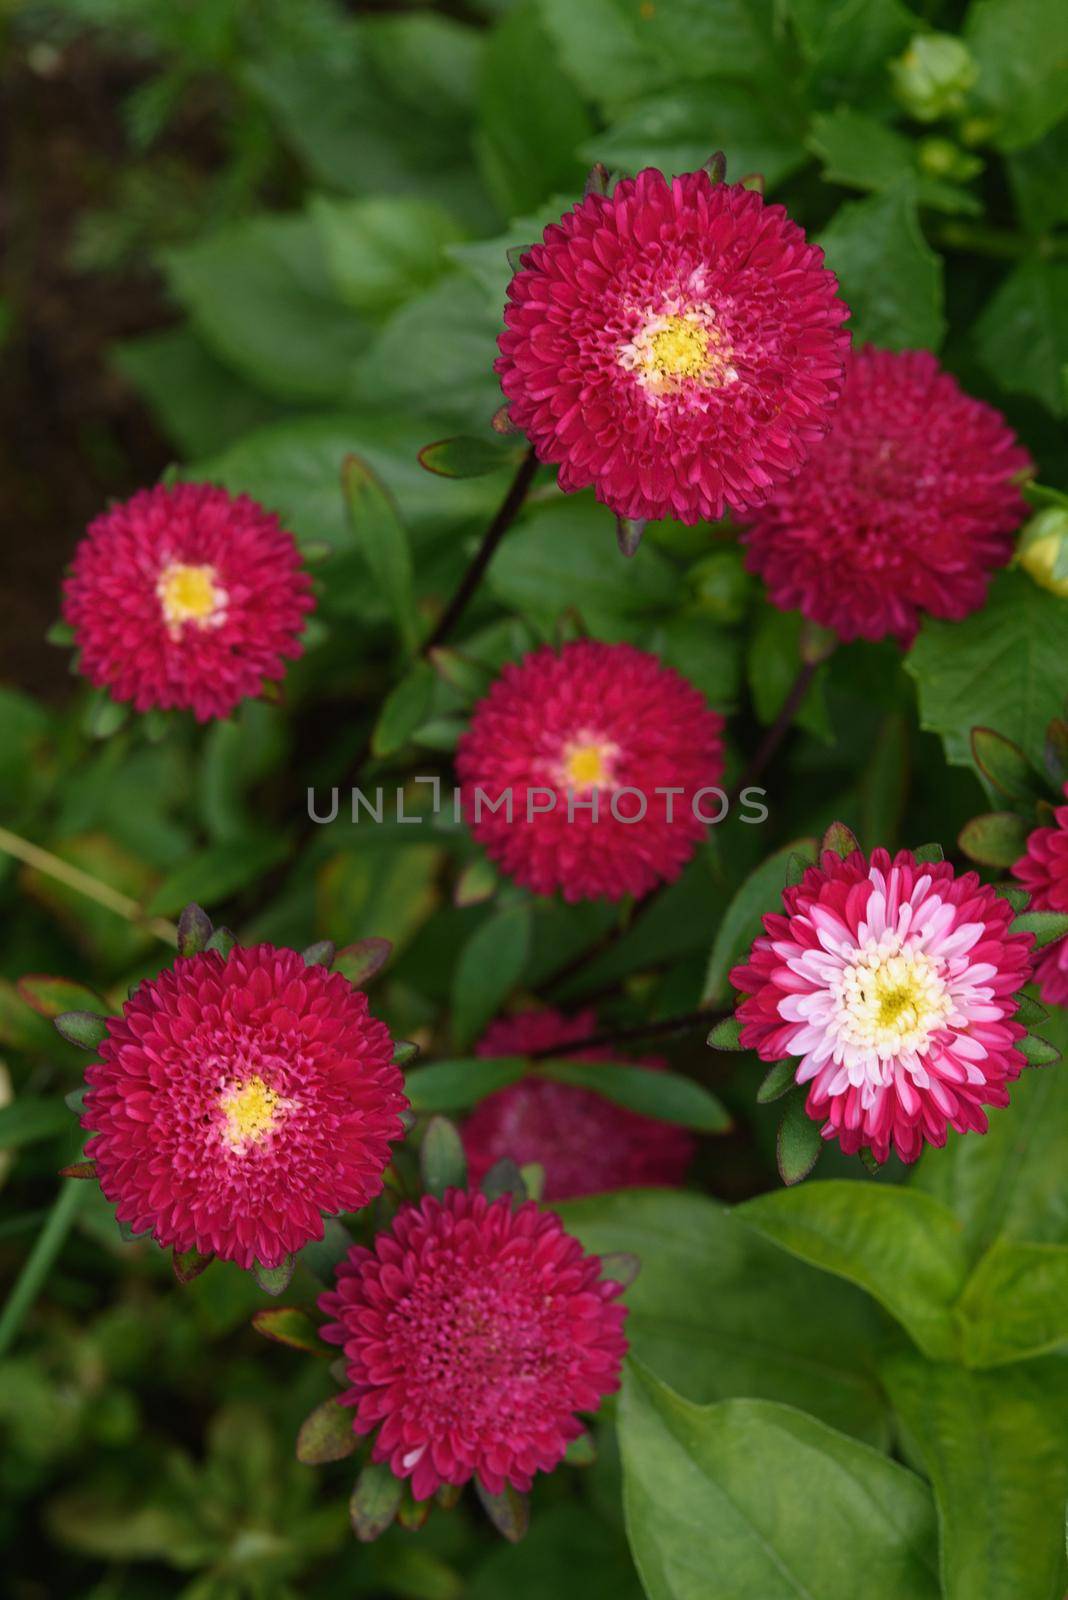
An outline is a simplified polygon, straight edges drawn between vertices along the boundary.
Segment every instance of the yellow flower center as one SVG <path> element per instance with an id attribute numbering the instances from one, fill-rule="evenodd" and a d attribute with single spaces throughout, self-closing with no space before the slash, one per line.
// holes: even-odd
<path id="1" fill-rule="evenodd" d="M 613 768 L 620 752 L 617 745 L 592 733 L 581 732 L 564 747 L 556 779 L 563 786 L 577 791 L 595 788 L 605 789 L 614 786 Z"/>
<path id="2" fill-rule="evenodd" d="M 226 603 L 226 593 L 218 586 L 216 569 L 209 565 L 194 565 L 172 562 L 163 569 L 158 580 L 157 589 L 165 622 L 173 630 L 190 621 L 202 627 L 220 619 L 220 614 Z"/>
<path id="3" fill-rule="evenodd" d="M 932 1033 L 942 1025 L 953 1004 L 937 964 L 922 950 L 902 950 L 894 953 L 875 947 L 859 952 L 856 961 L 843 972 L 840 998 L 842 1031 L 845 1044 L 876 1053 L 880 1060 L 923 1049 Z"/>
<path id="4" fill-rule="evenodd" d="M 650 316 L 634 339 L 619 347 L 618 360 L 623 369 L 633 373 L 651 401 L 682 393 L 688 388 L 719 389 L 737 380 L 738 374 L 730 362 L 731 353 L 717 327 L 714 307 L 700 301 L 684 311 L 667 311 Z"/>
<path id="5" fill-rule="evenodd" d="M 257 1143 L 276 1126 L 283 1103 L 280 1096 L 256 1074 L 243 1083 L 223 1094 L 220 1102 L 226 1117 L 225 1139 L 232 1149 L 240 1150 L 250 1143 Z"/>

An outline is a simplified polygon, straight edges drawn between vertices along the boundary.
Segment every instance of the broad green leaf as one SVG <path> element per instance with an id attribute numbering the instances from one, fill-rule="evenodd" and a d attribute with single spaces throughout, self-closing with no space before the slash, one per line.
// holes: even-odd
<path id="1" fill-rule="evenodd" d="M 792 1189 L 764 1194 L 737 1207 L 736 1216 L 788 1251 L 865 1289 L 905 1327 L 922 1351 L 935 1360 L 953 1360 L 958 1351 L 953 1309 L 965 1283 L 967 1264 L 960 1223 L 945 1205 L 918 1190 L 841 1180 L 811 1182 Z"/>
<path id="2" fill-rule="evenodd" d="M 615 1103 L 644 1116 L 706 1132 L 722 1132 L 731 1126 L 730 1115 L 716 1096 L 690 1078 L 670 1071 L 652 1071 L 639 1065 L 615 1062 L 584 1062 L 552 1059 L 540 1061 L 537 1068 L 540 1075 L 592 1091 Z"/>
<path id="3" fill-rule="evenodd" d="M 612 514 L 586 497 L 570 496 L 533 509 L 504 539 L 489 568 L 489 583 L 500 601 L 526 615 L 541 618 L 574 607 L 594 633 L 602 631 L 600 624 L 670 609 L 679 599 L 682 581 L 667 560 L 646 541 L 629 561 L 618 559 Z"/>
<path id="4" fill-rule="evenodd" d="M 486 1097 L 518 1081 L 527 1072 L 528 1064 L 524 1057 L 470 1057 L 434 1062 L 409 1072 L 405 1079 L 405 1089 L 414 1112 L 421 1113 L 449 1112 L 467 1109 Z"/>
<path id="5" fill-rule="evenodd" d="M 1062 175 L 1068 165 L 1068 118 L 1038 143 L 1030 146 L 1024 152 L 1011 155 L 1006 163 L 1020 218 L 1028 232 L 1034 234 L 1046 233 L 1068 219 L 1068 187 L 1062 183 Z"/>
<path id="6" fill-rule="evenodd" d="M 860 6 L 853 0 L 784 0 L 781 13 L 792 25 L 803 58 L 808 62 L 811 84 L 821 103 L 834 104 L 847 100 L 861 104 L 867 110 L 889 100 L 888 59 L 906 45 L 916 28 L 916 15 L 900 0 L 867 0 Z"/>
<path id="7" fill-rule="evenodd" d="M 944 335 L 942 263 L 926 243 L 919 225 L 914 185 L 902 181 L 870 199 L 843 204 L 819 240 L 826 252 L 828 266 L 838 275 L 841 292 L 852 313 L 849 325 L 856 343 L 872 343 L 895 350 L 923 347 L 938 349 Z"/>
<path id="8" fill-rule="evenodd" d="M 568 1228 L 599 1256 L 636 1255 L 642 1265 L 627 1293 L 627 1331 L 634 1353 L 690 1399 L 701 1403 L 744 1395 L 795 1405 L 831 1425 L 881 1447 L 886 1443 L 886 1420 L 871 1372 L 873 1353 L 888 1326 L 870 1300 L 848 1284 L 806 1266 L 765 1241 L 714 1199 L 679 1191 L 630 1191 L 569 1201 L 559 1207 Z"/>
<path id="9" fill-rule="evenodd" d="M 528 902 L 522 901 L 493 912 L 478 926 L 460 951 L 453 980 L 453 1037 L 461 1048 L 471 1043 L 494 1016 L 521 977 L 527 962 L 531 939 L 531 909 Z"/>
<path id="10" fill-rule="evenodd" d="M 811 126 L 807 145 L 822 162 L 824 179 L 847 187 L 880 192 L 903 180 L 914 181 L 919 204 L 949 213 L 978 214 L 982 209 L 977 199 L 956 185 L 920 174 L 916 164 L 917 143 L 879 119 L 849 107 L 838 106 L 834 111 L 816 115 Z"/>
<path id="11" fill-rule="evenodd" d="M 748 639 L 746 662 L 747 677 L 755 711 L 761 724 L 772 724 L 787 699 L 802 665 L 801 656 L 803 621 L 798 613 L 785 613 L 766 603 L 760 610 Z M 794 719 L 797 726 L 808 730 L 827 743 L 833 742 L 833 734 L 826 706 L 825 687 L 827 668 L 821 667 L 809 688 Z"/>
<path id="12" fill-rule="evenodd" d="M 114 1009 L 95 991 L 70 979 L 40 974 L 27 974 L 18 980 L 17 989 L 20 996 L 30 1008 L 40 1016 L 51 1020 L 65 1012 L 74 1010 L 95 1012 L 105 1014 Z"/>
<path id="13" fill-rule="evenodd" d="M 1036 142 L 1068 114 L 1068 73 L 1064 70 L 1068 52 L 1068 11 L 1059 0 L 973 0 L 967 15 L 964 37 L 980 67 L 977 96 L 998 115 L 998 126 L 993 140 L 1003 151 L 1018 150 Z"/>
<path id="14" fill-rule="evenodd" d="M 712 626 L 707 618 L 679 614 L 662 620 L 657 619 L 646 638 L 640 639 L 640 646 L 659 656 L 665 664 L 673 667 L 699 689 L 712 707 L 724 713 L 735 710 L 741 690 L 743 639 L 740 629 Z"/>
<path id="15" fill-rule="evenodd" d="M 602 160 L 609 168 L 632 172 L 651 165 L 671 176 L 696 170 L 717 150 L 724 150 L 728 164 L 728 178 L 732 181 L 759 172 L 770 190 L 803 165 L 808 159 L 792 110 L 770 95 L 762 98 L 758 88 L 712 78 L 706 82 L 679 85 L 628 107 L 622 119 L 587 141 L 583 152 L 591 161 Z"/>
<path id="16" fill-rule="evenodd" d="M 816 861 L 816 840 L 800 839 L 785 845 L 767 857 L 744 882 L 727 908 L 713 944 L 702 993 L 702 1002 L 713 1006 L 727 1003 L 731 994 L 729 974 L 734 966 L 745 958 L 753 941 L 763 930 L 762 916 L 782 910 L 782 893 L 786 886 L 789 857 L 799 855 L 808 865 Z"/>
<path id="17" fill-rule="evenodd" d="M 974 325 L 972 336 L 980 361 L 997 383 L 1007 392 L 1025 394 L 1041 402 L 1058 417 L 1068 414 L 1068 384 L 1064 375 L 1068 358 L 1068 263 L 1035 258 L 1023 261 L 1003 281 Z"/>
<path id="18" fill-rule="evenodd" d="M 413 594 L 413 567 L 407 532 L 392 499 L 368 464 L 354 454 L 347 457 L 342 467 L 342 485 L 351 528 L 375 582 L 381 589 L 405 646 L 411 651 L 417 646 L 419 629 Z"/>
<path id="19" fill-rule="evenodd" d="M 435 202 L 404 196 L 379 196 L 365 199 L 341 200 L 319 196 L 311 202 L 311 214 L 322 242 L 327 270 L 339 297 L 359 312 L 374 315 L 389 311 L 428 287 L 446 269 L 445 247 L 463 238 L 463 233 L 448 212 Z"/>
<path id="20" fill-rule="evenodd" d="M 318 926 L 339 945 L 367 938 L 384 938 L 399 951 L 431 914 L 441 898 L 435 883 L 443 860 L 441 849 L 432 844 L 421 842 L 419 827 L 411 827 L 413 842 L 404 848 L 348 850 L 337 855 L 321 871 L 318 884 Z"/>
<path id="21" fill-rule="evenodd" d="M 509 11 L 493 30 L 484 55 L 478 99 L 479 125 L 474 147 L 488 189 L 505 215 L 515 216 L 536 206 L 555 191 L 580 191 L 585 173 L 576 151 L 592 131 L 591 119 L 572 80 L 562 70 L 534 0 L 527 0 Z"/>
<path id="22" fill-rule="evenodd" d="M 449 255 L 481 288 L 489 309 L 495 317 L 500 318 L 514 269 L 510 256 L 540 241 L 547 225 L 557 222 L 579 202 L 580 194 L 572 192 L 553 196 L 529 214 L 512 220 L 506 232 L 491 238 L 460 244 L 450 248 Z"/>
<path id="23" fill-rule="evenodd" d="M 996 867 L 1010 867 L 1024 854 L 1030 829 L 1024 819 L 1014 812 L 997 812 L 975 817 L 961 830 L 958 841 L 960 849 L 971 859 L 984 865 Z"/>
<path id="24" fill-rule="evenodd" d="M 171 444 L 186 458 L 194 459 L 223 449 L 255 428 L 269 424 L 278 418 L 283 407 L 215 357 L 190 325 L 181 325 L 120 342 L 111 347 L 110 359 L 123 377 L 137 389 Z"/>
<path id="25" fill-rule="evenodd" d="M 23 1095 L 0 1107 L 0 1150 L 9 1150 L 64 1134 L 70 1135 L 75 1126 L 75 1119 L 63 1099 Z"/>
<path id="26" fill-rule="evenodd" d="M 935 1516 L 929 1488 L 915 1474 L 797 1410 L 762 1400 L 740 1399 L 701 1408 L 684 1399 L 633 1360 L 626 1370 L 619 1422 L 627 1532 L 648 1600 L 858 1600 L 938 1600 Z"/>
<path id="27" fill-rule="evenodd" d="M 1010 734 L 1033 763 L 1041 768 L 1048 723 L 1064 709 L 1063 664 L 1068 655 L 1068 605 L 1018 572 L 1006 572 L 994 579 L 986 606 L 960 622 L 949 623 L 927 617 L 904 665 L 918 685 L 921 722 L 928 730 L 941 734 L 949 762 L 956 765 L 973 765 L 968 735 L 973 727 L 984 726 Z"/>
<path id="28" fill-rule="evenodd" d="M 1065 1558 L 1064 1511 L 1068 1490 L 1068 1367 L 1062 1358 L 1050 1358 L 980 1374 L 954 1365 L 934 1366 L 911 1353 L 886 1362 L 882 1372 L 911 1450 L 933 1482 L 941 1528 L 941 1572 L 945 1600 L 1060 1600 L 1068 1580 Z"/>
<path id="29" fill-rule="evenodd" d="M 285 856 L 288 846 L 286 838 L 276 834 L 270 837 L 248 838 L 209 846 L 195 853 L 166 877 L 151 896 L 145 909 L 148 916 L 171 916 L 191 901 L 210 905 L 224 900 L 249 884 Z"/>
<path id="30" fill-rule="evenodd" d="M 329 401 L 345 394 L 351 365 L 368 343 L 367 331 L 356 317 L 334 298 L 314 224 L 303 216 L 259 216 L 236 222 L 208 236 L 164 252 L 163 264 L 171 290 L 191 315 L 197 332 L 219 358 L 269 395 L 291 401 Z"/>
<path id="31" fill-rule="evenodd" d="M 1020 1243 L 999 1238 L 978 1263 L 968 1282 L 958 1308 L 961 1321 L 962 1353 L 965 1364 L 971 1367 L 998 1366 L 1042 1354 L 1068 1343 L 1068 1245 Z"/>
<path id="32" fill-rule="evenodd" d="M 1014 742 L 1003 734 L 989 728 L 978 727 L 972 730 L 971 741 L 975 762 L 981 772 L 998 790 L 1009 798 L 1022 802 L 1029 810 L 1035 801 L 1048 798 L 1049 786 Z"/>
<path id="33" fill-rule="evenodd" d="M 392 754 L 409 741 L 429 715 L 434 689 L 434 672 L 425 661 L 417 660 L 413 666 L 396 682 L 384 701 L 373 731 L 372 750 L 376 756 L 384 757 Z"/>

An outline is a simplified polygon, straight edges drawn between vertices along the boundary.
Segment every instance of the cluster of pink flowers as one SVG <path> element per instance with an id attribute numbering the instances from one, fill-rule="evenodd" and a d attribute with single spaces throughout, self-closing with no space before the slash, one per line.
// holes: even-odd
<path id="1" fill-rule="evenodd" d="M 1014 875 L 1031 895 L 1030 905 L 1033 910 L 1068 913 L 1068 804 L 1054 809 L 1053 825 L 1040 827 L 1028 837 L 1026 854 L 1012 866 Z M 1068 1004 L 1068 938 L 1061 938 L 1044 949 L 1038 959 L 1035 976 L 1042 1000 L 1049 1005 Z M 1068 800 L 1068 783 L 1064 794 Z"/>

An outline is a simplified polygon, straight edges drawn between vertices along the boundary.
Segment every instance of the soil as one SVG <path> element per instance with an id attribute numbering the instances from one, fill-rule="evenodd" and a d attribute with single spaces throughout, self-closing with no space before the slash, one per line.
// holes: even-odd
<path id="1" fill-rule="evenodd" d="M 83 41 L 59 51 L 32 45 L 28 52 L 9 44 L 0 65 L 0 288 L 11 322 L 0 352 L 0 514 L 3 524 L 2 583 L 4 625 L 0 632 L 0 680 L 54 701 L 68 693 L 67 653 L 45 643 L 44 633 L 57 616 L 62 572 L 87 521 L 113 499 L 155 480 L 173 455 L 136 395 L 108 364 L 110 345 L 171 320 L 158 279 L 146 268 L 81 274 L 70 266 L 71 248 L 78 219 L 86 207 L 107 204 L 116 173 L 128 153 L 118 108 L 143 71 L 138 65 L 103 57 Z"/>

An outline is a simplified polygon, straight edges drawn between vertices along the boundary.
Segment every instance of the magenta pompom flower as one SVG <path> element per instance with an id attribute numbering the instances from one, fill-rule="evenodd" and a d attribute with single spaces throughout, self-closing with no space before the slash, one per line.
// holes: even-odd
<path id="1" fill-rule="evenodd" d="M 628 1187 L 681 1185 L 694 1151 L 694 1140 L 686 1130 L 617 1106 L 591 1090 L 532 1076 L 484 1098 L 461 1129 L 471 1181 L 476 1187 L 498 1159 L 511 1158 L 520 1166 L 537 1162 L 544 1170 L 544 1200 L 556 1200 Z M 596 1013 L 591 1009 L 569 1017 L 552 1010 L 530 1012 L 493 1022 L 477 1046 L 478 1056 L 525 1055 L 580 1040 L 596 1032 Z M 574 1051 L 574 1059 L 593 1061 L 612 1060 L 612 1051 L 605 1047 Z M 654 1071 L 664 1068 L 662 1059 L 652 1058 L 633 1063 Z"/>
<path id="2" fill-rule="evenodd" d="M 854 353 L 830 433 L 813 450 L 809 463 L 749 518 L 747 567 L 765 580 L 771 601 L 782 610 L 796 609 L 846 640 L 892 637 L 910 643 L 924 613 L 959 621 L 984 603 L 991 571 L 1007 562 L 1026 509 L 1018 485 L 1033 463 L 997 410 L 967 395 L 928 351 L 896 353 L 868 348 Z"/>
<path id="3" fill-rule="evenodd" d="M 283 678 L 286 659 L 300 655 L 299 637 L 313 603 L 309 578 L 302 569 L 296 543 L 276 517 L 248 498 L 205 484 L 180 484 L 141 491 L 94 520 L 78 547 L 64 589 L 63 614 L 74 633 L 83 675 L 118 702 L 130 702 L 139 713 L 157 709 L 191 710 L 199 721 L 228 716 L 243 699 L 260 694 L 265 681 Z"/>
<path id="4" fill-rule="evenodd" d="M 723 772 L 722 717 L 709 709 L 695 687 L 653 656 L 628 645 L 583 640 L 567 644 L 558 652 L 545 646 L 506 668 L 474 711 L 470 727 L 458 743 L 457 764 L 472 832 L 500 868 L 539 895 L 559 889 L 567 901 L 644 895 L 659 882 L 674 880 L 692 855 L 709 821 L 720 820 L 722 801 L 714 790 Z"/>
<path id="5" fill-rule="evenodd" d="M 118 1219 L 182 1253 L 191 1249 L 249 1266 L 273 1267 L 323 1232 L 322 1215 L 360 1209 L 378 1195 L 407 1104 L 387 1027 L 369 1015 L 366 996 L 340 975 L 306 963 L 297 952 L 264 945 L 188 956 L 138 988 L 119 1016 L 108 1019 L 99 1062 L 89 1066 L 82 1126 L 93 1134 L 86 1147 L 104 1193 L 116 1206 Z"/>
<path id="6" fill-rule="evenodd" d="M 730 981 L 748 996 L 738 1008 L 742 1047 L 755 1049 L 764 1062 L 799 1057 L 795 1081 L 810 1084 L 805 1110 L 850 1155 L 867 1146 L 883 1162 L 893 1147 L 904 1162 L 916 1161 L 925 1142 L 941 1147 L 948 1129 L 987 1131 L 984 1107 L 1008 1105 L 1008 1086 L 1027 1063 L 1015 1044 L 1027 1031 L 1014 1019 L 1017 993 L 1031 976 L 1030 935 L 1009 933 L 1014 910 L 972 871 L 956 878 L 949 863 L 920 864 L 910 852 L 875 850 L 869 860 L 858 849 L 844 859 L 830 850 L 783 897 L 785 913 L 764 917 L 765 934 L 755 941 L 747 964 L 733 969 Z"/>
<path id="7" fill-rule="evenodd" d="M 362 1435 L 378 1429 L 371 1456 L 411 1483 L 415 1500 L 425 1500 L 444 1484 L 464 1485 L 474 1474 L 489 1493 L 529 1489 L 534 1473 L 554 1469 L 583 1428 L 575 1413 L 596 1411 L 603 1396 L 616 1390 L 626 1346 L 620 1284 L 600 1277 L 602 1263 L 565 1232 L 559 1218 L 529 1201 L 514 1209 L 511 1195 L 490 1202 L 485 1196 L 452 1189 L 399 1211 L 390 1230 L 377 1235 L 373 1249 L 355 1245 L 337 1269 L 337 1286 L 320 1297 L 319 1306 L 331 1320 L 321 1331 L 325 1340 L 342 1346 L 351 1388 L 339 1397 L 355 1409 L 353 1428 Z"/>
<path id="8" fill-rule="evenodd" d="M 559 464 L 559 487 L 569 492 L 592 485 L 601 501 L 619 515 L 636 519 L 677 518 L 687 523 L 721 517 L 726 503 L 739 510 L 763 503 L 772 487 L 794 474 L 827 428 L 841 388 L 849 337 L 840 327 L 849 314 L 823 256 L 785 212 L 745 187 L 715 182 L 702 170 L 668 180 L 656 169 L 619 182 L 610 196 L 590 193 L 525 253 L 510 286 L 497 367 L 512 423 L 528 435 L 540 460 Z"/>
<path id="9" fill-rule="evenodd" d="M 1031 892 L 1031 910 L 1068 913 L 1068 804 L 1054 810 L 1054 825 L 1036 829 L 1029 835 L 1025 855 L 1012 866 L 1013 875 Z M 1068 1005 L 1068 938 L 1062 938 L 1041 951 L 1037 959 L 1035 975 L 1041 998 L 1047 1004 Z M 1068 798 L 1068 783 L 1064 792 Z"/>

